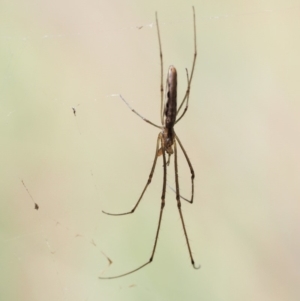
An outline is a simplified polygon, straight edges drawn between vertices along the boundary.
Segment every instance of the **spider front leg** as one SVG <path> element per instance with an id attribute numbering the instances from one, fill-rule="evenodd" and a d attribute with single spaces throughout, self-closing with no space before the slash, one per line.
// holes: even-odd
<path id="1" fill-rule="evenodd" d="M 182 144 L 177 135 L 175 137 L 175 141 L 177 141 L 178 142 L 181 149 L 189 166 L 191 174 L 191 199 L 189 200 L 183 197 L 180 197 L 183 199 L 188 202 L 192 204 L 193 203 L 194 193 L 194 183 L 195 173 L 193 167 L 187 154 Z M 177 152 L 177 150 L 175 151 Z M 176 154 L 177 157 L 177 153 Z M 177 158 L 176 159 L 177 161 Z"/>
<path id="2" fill-rule="evenodd" d="M 101 211 L 105 214 L 114 216 L 118 216 L 130 214 L 134 213 L 134 212 L 138 206 L 143 197 L 144 194 L 147 188 L 150 184 L 154 173 L 157 161 L 157 157 L 159 156 L 159 151 L 158 151 L 161 138 L 161 134 L 159 134 L 157 140 L 155 154 L 154 162 L 153 163 L 150 174 L 149 175 L 148 180 L 138 200 L 136 204 L 131 211 L 130 211 L 123 213 L 119 213 L 115 214 L 113 213 L 109 213 L 105 211 Z"/>
<path id="3" fill-rule="evenodd" d="M 180 217 L 182 224 L 183 229 L 187 244 L 190 257 L 191 261 L 192 264 L 195 269 L 199 269 L 201 267 L 195 265 L 195 262 L 193 258 L 191 249 L 187 233 L 183 217 L 181 207 L 179 184 L 178 175 L 178 170 L 177 155 L 177 151 L 176 140 L 174 140 L 174 156 L 175 174 L 176 192 L 176 197 L 178 210 L 180 215 Z"/>
<path id="4" fill-rule="evenodd" d="M 161 204 L 159 218 L 156 234 L 155 239 L 150 259 L 148 261 L 137 268 L 126 273 L 121 274 L 116 276 L 108 277 L 99 277 L 99 279 L 113 279 L 122 277 L 133 273 L 143 268 L 152 262 L 154 257 L 157 245 L 160 230 L 163 212 L 165 205 L 166 184 L 167 180 L 167 174 L 166 167 L 167 169 L 166 161 L 165 148 L 164 150 L 162 146 L 163 166 L 163 185 L 161 199 Z M 158 142 L 160 139 L 162 143 L 162 137 L 161 132 L 158 137 Z M 157 151 L 156 154 L 157 155 Z M 157 156 L 156 157 L 157 160 Z"/>
<path id="5" fill-rule="evenodd" d="M 181 149 L 189 166 L 191 174 L 191 198 L 190 200 L 186 198 L 181 195 L 180 194 L 180 198 L 190 203 L 191 204 L 193 203 L 194 193 L 194 183 L 195 173 L 189 158 L 184 148 L 177 135 L 175 135 L 175 140 L 178 142 Z M 175 190 L 172 186 L 168 185 L 171 190 L 175 193 L 176 193 L 176 188 Z"/>

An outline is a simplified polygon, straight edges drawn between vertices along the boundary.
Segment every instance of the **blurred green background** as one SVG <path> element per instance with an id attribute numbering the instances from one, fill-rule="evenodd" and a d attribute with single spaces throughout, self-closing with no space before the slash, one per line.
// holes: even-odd
<path id="1" fill-rule="evenodd" d="M 298 1 L 100 1 L 4 1 L 0 5 L 0 144 L 1 148 L 0 255 L 0 300 L 197 300 L 299 300 L 300 258 L 299 152 L 300 62 L 300 6 Z M 186 86 L 185 68 L 191 68 L 193 53 L 193 29 L 192 4 L 196 8 L 198 55 L 191 91 L 189 111 L 175 128 L 195 168 L 195 201 L 193 205 L 183 202 L 183 212 L 195 260 L 202 268 L 196 271 L 191 266 L 178 212 L 174 193 L 168 189 L 161 230 L 154 262 L 137 273 L 116 280 L 98 280 L 99 275 L 108 276 L 124 273 L 148 261 L 152 250 L 159 214 L 162 183 L 162 161 L 160 157 L 153 181 L 137 211 L 132 215 L 120 217 L 104 216 L 101 211 L 122 212 L 132 208 L 145 185 L 153 160 L 158 131 L 135 116 L 115 94 L 121 93 L 136 110 L 155 123 L 159 123 L 160 97 L 160 65 L 154 12 L 158 10 L 164 59 L 164 73 L 171 64 L 176 66 L 179 76 L 179 100 L 183 97 Z M 179 151 L 179 171 L 182 196 L 190 195 L 190 172 L 182 155 Z M 168 169 L 168 184 L 174 187 L 174 163 Z M 34 202 L 38 203 L 40 210 L 34 210 Z M 22 180 L 30 192 L 32 199 L 23 185 Z M 112 260 L 111 266 L 104 254 Z"/>

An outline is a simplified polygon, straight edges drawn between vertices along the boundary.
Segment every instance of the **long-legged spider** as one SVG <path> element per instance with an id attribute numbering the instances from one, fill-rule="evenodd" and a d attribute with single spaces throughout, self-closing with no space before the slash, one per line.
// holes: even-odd
<path id="1" fill-rule="evenodd" d="M 190 89 L 194 71 L 197 56 L 196 37 L 196 29 L 195 10 L 193 6 L 194 36 L 194 55 L 190 77 L 186 68 L 187 84 L 187 88 L 183 99 L 177 111 L 177 72 L 174 66 L 170 66 L 168 72 L 166 84 L 166 102 L 164 105 L 163 71 L 163 59 L 160 35 L 157 13 L 156 14 L 156 22 L 160 56 L 161 70 L 161 81 L 160 85 L 161 97 L 161 120 L 162 126 L 157 125 L 145 118 L 132 108 L 126 100 L 120 95 L 121 98 L 129 108 L 133 112 L 145 121 L 154 126 L 162 130 L 159 134 L 157 140 L 154 160 L 148 180 L 136 204 L 131 211 L 123 213 L 114 214 L 103 211 L 106 214 L 115 216 L 119 216 L 134 213 L 140 202 L 147 188 L 151 182 L 155 169 L 158 157 L 162 155 L 163 159 L 163 186 L 162 190 L 160 214 L 153 248 L 151 256 L 149 260 L 137 268 L 126 273 L 111 277 L 98 277 L 102 279 L 111 279 L 121 277 L 136 272 L 152 262 L 155 252 L 160 229 L 163 211 L 165 204 L 165 199 L 167 176 L 167 166 L 169 165 L 171 155 L 174 154 L 175 178 L 175 188 L 177 204 L 184 232 L 192 265 L 196 269 L 200 268 L 200 266 L 196 266 L 193 258 L 187 233 L 181 209 L 180 193 L 178 175 L 177 150 L 177 141 L 182 151 L 191 171 L 191 198 L 190 200 L 182 198 L 192 204 L 194 195 L 194 180 L 195 174 L 192 165 L 184 148 L 174 130 L 174 126 L 185 114 L 188 108 Z M 184 103 L 185 103 L 185 107 L 180 117 L 177 117 Z M 166 159 L 166 153 L 168 156 L 168 162 Z"/>

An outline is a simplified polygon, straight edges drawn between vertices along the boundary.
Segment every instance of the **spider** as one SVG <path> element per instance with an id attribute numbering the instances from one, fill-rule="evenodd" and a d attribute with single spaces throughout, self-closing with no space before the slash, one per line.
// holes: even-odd
<path id="1" fill-rule="evenodd" d="M 156 233 L 155 240 L 150 259 L 145 263 L 138 267 L 128 272 L 116 276 L 106 277 L 98 277 L 101 279 L 112 279 L 125 276 L 135 272 L 141 269 L 152 262 L 155 254 L 165 202 L 167 175 L 167 166 L 169 166 L 171 155 L 174 155 L 175 177 L 175 189 L 177 204 L 187 244 L 188 250 L 192 265 L 197 270 L 201 266 L 196 266 L 193 258 L 189 241 L 181 209 L 181 198 L 192 204 L 194 196 L 194 182 L 195 174 L 189 158 L 182 144 L 174 130 L 174 125 L 180 121 L 185 114 L 188 108 L 190 89 L 194 71 L 197 56 L 196 35 L 196 25 L 195 10 L 192 6 L 193 12 L 194 42 L 194 53 L 192 67 L 190 77 L 186 68 L 187 84 L 187 88 L 183 99 L 177 111 L 177 72 L 174 66 L 170 66 L 168 71 L 166 83 L 166 101 L 164 105 L 163 71 L 163 58 L 160 35 L 157 13 L 155 14 L 160 56 L 161 76 L 160 88 L 161 96 L 161 126 L 155 124 L 145 118 L 132 108 L 122 95 L 119 95 L 131 111 L 137 115 L 146 122 L 162 130 L 158 135 L 157 140 L 154 160 L 148 180 L 136 204 L 131 211 L 116 214 L 103 211 L 102 212 L 108 215 L 117 216 L 125 215 L 134 213 L 139 204 L 142 199 L 147 188 L 150 184 L 154 173 L 158 157 L 162 155 L 163 161 L 163 185 L 162 190 L 160 214 Z M 177 154 L 177 141 L 183 153 L 191 173 L 191 200 L 181 197 L 179 188 Z M 179 118 L 179 112 L 185 103 L 185 107 Z M 168 160 L 165 158 L 168 154 Z"/>

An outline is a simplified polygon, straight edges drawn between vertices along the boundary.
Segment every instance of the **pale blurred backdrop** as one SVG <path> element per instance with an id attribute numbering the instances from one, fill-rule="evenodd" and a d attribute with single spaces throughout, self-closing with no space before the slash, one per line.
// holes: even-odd
<path id="1" fill-rule="evenodd" d="M 300 160 L 300 117 L 300 6 L 299 1 L 286 0 L 240 1 L 102 1 L 27 1 L 3 0 L 0 5 L 0 108 L 1 162 L 0 177 L 1 189 L 0 212 L 0 299 L 8 301 L 55 300 L 179 300 L 260 300 L 265 301 L 300 300 L 300 203 Z M 168 66 L 172 64 L 178 69 L 179 100 L 183 97 L 186 86 L 185 68 L 191 68 L 193 53 L 193 27 L 192 4 L 196 9 L 198 55 L 187 114 L 176 126 L 176 131 L 188 153 L 196 173 L 194 205 L 183 202 L 183 212 L 195 261 L 202 266 L 200 270 L 192 269 L 173 191 L 168 188 L 164 216 L 154 261 L 142 270 L 123 278 L 112 280 L 99 280 L 98 276 L 113 276 L 133 269 L 150 259 L 159 214 L 162 183 L 162 159 L 159 158 L 153 181 L 134 215 L 118 217 L 105 216 L 101 211 L 122 212 L 132 208 L 144 187 L 153 162 L 156 139 L 159 131 L 135 116 L 115 94 L 121 93 L 136 110 L 155 123 L 159 123 L 160 97 L 160 65 L 154 12 L 158 10 L 164 59 L 164 80 Z M 182 154 L 179 150 L 179 173 L 182 196 L 190 196 L 190 172 Z M 174 166 L 173 161 L 168 169 L 168 184 L 174 187 Z M 39 205 L 39 210 L 34 210 L 34 202 Z M 113 261 L 110 265 L 104 254 Z"/>

